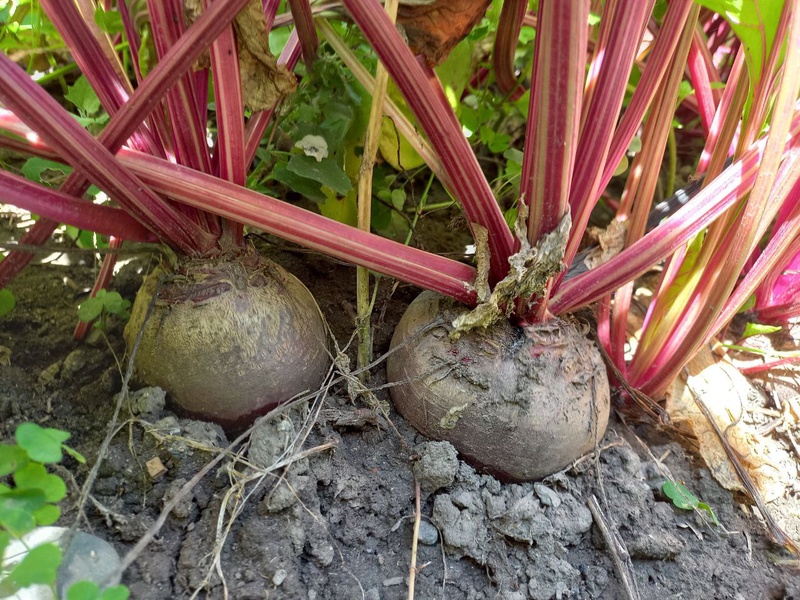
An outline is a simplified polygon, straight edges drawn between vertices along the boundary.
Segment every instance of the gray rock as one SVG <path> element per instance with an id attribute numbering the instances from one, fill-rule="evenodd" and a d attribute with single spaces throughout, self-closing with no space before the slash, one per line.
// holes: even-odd
<path id="1" fill-rule="evenodd" d="M 184 436 L 204 446 L 211 448 L 215 448 L 224 447 L 228 445 L 227 439 L 221 427 L 214 423 L 189 419 L 182 419 L 180 423 Z"/>
<path id="2" fill-rule="evenodd" d="M 420 484 L 421 488 L 428 492 L 433 492 L 453 484 L 459 467 L 456 450 L 449 442 L 425 442 L 415 447 L 415 451 L 420 456 L 413 466 L 413 472 L 416 479 Z"/>
<path id="3" fill-rule="evenodd" d="M 538 556 L 534 564 L 526 569 L 526 573 L 530 578 L 528 584 L 528 594 L 534 600 L 561 600 L 569 597 L 580 581 L 580 573 L 569 563 L 552 555 L 543 554 Z"/>
<path id="4" fill-rule="evenodd" d="M 249 460 L 259 467 L 266 468 L 274 464 L 289 446 L 294 438 L 295 434 L 295 429 L 291 420 L 280 416 L 263 423 L 252 433 L 248 453 Z"/>
<path id="5" fill-rule="evenodd" d="M 633 539 L 627 542 L 628 551 L 632 558 L 651 560 L 665 560 L 674 558 L 682 552 L 684 548 L 684 544 L 680 539 L 666 531 L 661 530 L 657 532 L 640 532 L 635 535 Z"/>
<path id="6" fill-rule="evenodd" d="M 558 508 L 561 504 L 561 499 L 558 493 L 541 483 L 537 482 L 534 485 L 534 490 L 543 505 Z"/>
<path id="7" fill-rule="evenodd" d="M 75 532 L 64 552 L 62 563 L 59 568 L 57 578 L 57 587 L 60 597 L 64 598 L 70 586 L 79 581 L 87 580 L 92 581 L 103 587 L 117 585 L 120 580 L 119 576 L 109 579 L 112 574 L 119 568 L 121 561 L 115 549 L 107 542 L 96 536 L 81 532 Z"/>
<path id="8" fill-rule="evenodd" d="M 403 577 L 400 576 L 396 577 L 388 578 L 383 581 L 383 587 L 390 587 L 400 585 L 403 583 Z"/>
<path id="9" fill-rule="evenodd" d="M 449 494 L 441 494 L 435 498 L 433 508 L 432 521 L 440 530 L 445 544 L 458 556 L 468 556 L 484 564 L 488 550 L 489 535 L 485 519 L 485 512 L 479 512 L 473 509 L 459 509 L 452 501 Z"/>
<path id="10" fill-rule="evenodd" d="M 437 528 L 429 522 L 422 520 L 420 523 L 419 534 L 418 538 L 420 543 L 427 545 L 434 545 L 438 543 L 439 535 Z"/>
<path id="11" fill-rule="evenodd" d="M 82 370 L 84 369 L 88 362 L 88 352 L 83 348 L 78 348 L 70 353 L 64 360 L 61 370 L 61 378 L 66 381 L 71 379 Z"/>
<path id="12" fill-rule="evenodd" d="M 150 416 L 156 416 L 165 408 L 166 402 L 166 392 L 162 389 L 158 387 L 145 387 L 131 394 L 129 398 L 129 403 L 131 410 L 135 415 Z"/>

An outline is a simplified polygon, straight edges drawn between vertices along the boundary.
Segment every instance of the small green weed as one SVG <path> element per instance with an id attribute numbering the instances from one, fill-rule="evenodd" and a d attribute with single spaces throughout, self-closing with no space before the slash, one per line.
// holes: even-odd
<path id="1" fill-rule="evenodd" d="M 94 326 L 102 330 L 107 328 L 109 315 L 113 315 L 123 320 L 127 320 L 130 316 L 129 309 L 131 305 L 130 301 L 121 297 L 120 293 L 113 291 L 109 292 L 106 290 L 100 289 L 94 297 L 89 298 L 81 304 L 78 309 L 78 316 L 81 321 L 86 322 L 97 320 Z"/>
<path id="2" fill-rule="evenodd" d="M 682 483 L 674 482 L 668 480 L 664 482 L 662 489 L 665 495 L 672 501 L 673 505 L 680 509 L 687 510 L 693 510 L 698 509 L 706 511 L 715 525 L 719 526 L 720 524 L 718 519 L 711 507 L 706 503 L 702 502 L 687 489 Z"/>
<path id="3" fill-rule="evenodd" d="M 18 426 L 15 435 L 16 444 L 0 444 L 0 477 L 5 483 L 0 482 L 0 563 L 0 598 L 12 596 L 22 589 L 37 584 L 53 586 L 63 556 L 57 544 L 47 543 L 30 549 L 24 559 L 12 568 L 6 569 L 4 555 L 12 540 L 21 538 L 37 527 L 51 525 L 62 515 L 57 503 L 66 496 L 66 485 L 60 477 L 48 472 L 46 465 L 60 462 L 65 452 L 82 464 L 86 461 L 81 454 L 63 443 L 71 437 L 68 432 L 52 428 L 44 428 L 34 423 L 24 423 Z M 89 582 L 79 582 L 72 586 L 67 593 L 68 600 L 126 600 L 129 592 L 125 586 L 116 586 L 101 592 L 96 584 Z"/>

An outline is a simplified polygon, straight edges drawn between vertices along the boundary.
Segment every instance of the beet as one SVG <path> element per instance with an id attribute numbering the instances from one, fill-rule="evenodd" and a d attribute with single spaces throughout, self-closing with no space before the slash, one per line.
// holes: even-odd
<path id="1" fill-rule="evenodd" d="M 313 391 L 319 388 L 329 368 L 330 356 L 327 350 L 327 332 L 321 312 L 310 293 L 300 281 L 276 264 L 249 251 L 235 258 L 184 262 L 174 276 L 164 277 L 151 315 L 147 322 L 135 358 L 136 374 L 143 383 L 165 389 L 172 404 L 180 413 L 216 422 L 229 429 L 241 428 L 278 405 L 305 391 Z M 140 329 L 159 277 L 157 273 L 146 279 L 135 301 L 125 336 L 130 353 Z"/>
<path id="2" fill-rule="evenodd" d="M 463 458 L 481 470 L 507 480 L 530 480 L 542 478 L 564 468 L 581 455 L 592 450 L 606 431 L 610 406 L 610 391 L 605 367 L 599 351 L 577 323 L 559 319 L 520 328 L 503 319 L 487 329 L 478 328 L 452 340 L 452 321 L 467 310 L 449 299 L 424 291 L 409 307 L 395 331 L 387 364 L 388 380 L 394 384 L 390 389 L 395 408 L 419 431 L 432 439 L 450 441 Z"/>

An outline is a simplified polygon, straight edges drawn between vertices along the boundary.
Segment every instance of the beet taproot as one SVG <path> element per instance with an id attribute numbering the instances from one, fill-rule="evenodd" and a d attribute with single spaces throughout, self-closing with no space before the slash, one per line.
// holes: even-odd
<path id="1" fill-rule="evenodd" d="M 129 353 L 133 348 L 156 286 L 159 292 L 152 312 L 145 325 L 135 357 L 136 374 L 143 383 L 165 389 L 173 406 L 183 414 L 216 422 L 229 429 L 245 427 L 257 417 L 302 392 L 316 390 L 324 380 L 330 364 L 324 319 L 313 297 L 301 282 L 281 267 L 251 250 L 233 258 L 184 262 L 174 275 L 161 276 L 162 283 L 158 288 L 158 272 L 148 277 L 137 295 L 125 333 Z"/>
<path id="2" fill-rule="evenodd" d="M 507 480 L 535 480 L 556 472 L 595 447 L 607 428 L 610 405 L 610 391 L 605 367 L 599 351 L 577 323 L 562 318 L 521 328 L 504 319 L 486 329 L 476 329 L 452 339 L 453 320 L 468 310 L 449 299 L 424 291 L 409 307 L 399 323 L 392 340 L 392 351 L 387 360 L 387 373 L 393 402 L 399 413 L 421 433 L 432 439 L 450 441 L 462 457 L 481 470 Z"/>

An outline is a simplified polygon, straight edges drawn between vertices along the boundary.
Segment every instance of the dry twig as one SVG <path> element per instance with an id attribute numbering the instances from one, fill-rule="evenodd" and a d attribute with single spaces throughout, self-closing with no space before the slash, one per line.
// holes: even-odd
<path id="1" fill-rule="evenodd" d="M 408 600 L 414 600 L 414 595 L 417 558 L 417 552 L 421 519 L 420 483 L 416 480 L 415 485 L 415 517 L 412 540 L 411 559 L 409 572 L 408 595 Z"/>
<path id="2" fill-rule="evenodd" d="M 631 558 L 624 544 L 616 532 L 612 530 L 610 525 L 603 515 L 596 497 L 592 494 L 586 503 L 606 543 L 626 594 L 627 600 L 639 600 L 639 594 L 636 582 Z"/>

